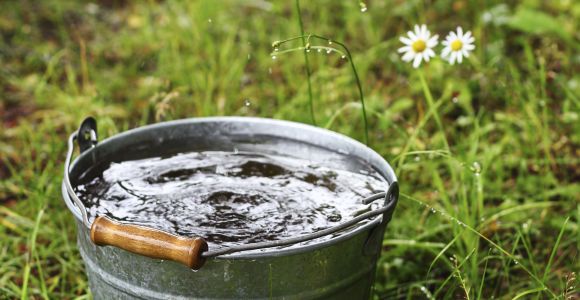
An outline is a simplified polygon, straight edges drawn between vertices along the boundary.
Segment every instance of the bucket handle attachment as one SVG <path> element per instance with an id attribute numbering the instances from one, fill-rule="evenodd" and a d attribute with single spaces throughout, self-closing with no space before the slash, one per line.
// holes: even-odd
<path id="1" fill-rule="evenodd" d="M 69 137 L 67 157 L 65 162 L 64 179 L 64 184 L 70 198 L 81 213 L 83 224 L 90 229 L 90 238 L 93 243 L 99 246 L 114 246 L 130 252 L 152 258 L 169 260 L 181 263 L 192 269 L 197 270 L 202 267 L 206 260 L 201 254 L 209 249 L 206 242 L 202 237 L 188 238 L 175 235 L 159 230 L 143 226 L 122 223 L 112 220 L 105 216 L 97 216 L 91 224 L 88 219 L 85 207 L 74 191 L 69 177 L 70 165 L 74 149 L 74 141 L 77 140 L 80 147 L 81 153 L 95 146 L 97 142 L 96 120 L 90 117 L 83 121 L 79 129 Z"/>
<path id="2" fill-rule="evenodd" d="M 81 149 L 81 153 L 96 146 L 97 140 L 96 121 L 90 117 L 83 121 L 78 131 L 70 135 L 68 142 L 68 150 L 65 165 L 63 182 L 69 197 L 80 211 L 83 223 L 90 231 L 90 238 L 93 243 L 99 246 L 114 246 L 130 252 L 152 258 L 170 260 L 183 264 L 195 270 L 202 267 L 207 258 L 220 256 L 238 252 L 291 245 L 315 239 L 336 233 L 355 225 L 360 222 L 381 215 L 384 219 L 380 222 L 388 222 L 398 200 L 398 185 L 396 181 L 389 183 L 389 190 L 377 193 L 361 200 L 361 204 L 370 204 L 375 201 L 381 199 L 385 200 L 382 207 L 366 212 L 338 225 L 312 233 L 286 239 L 262 242 L 219 248 L 215 250 L 209 250 L 206 241 L 200 237 L 188 238 L 175 235 L 156 229 L 143 226 L 123 223 L 112 220 L 105 216 L 97 216 L 91 225 L 85 207 L 74 191 L 69 178 L 70 166 L 74 150 L 74 141 L 77 140 Z M 64 201 L 70 201 L 66 197 Z"/>

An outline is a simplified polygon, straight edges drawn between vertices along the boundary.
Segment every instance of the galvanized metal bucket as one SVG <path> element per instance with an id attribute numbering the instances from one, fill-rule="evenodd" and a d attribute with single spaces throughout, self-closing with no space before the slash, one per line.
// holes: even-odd
<path id="1" fill-rule="evenodd" d="M 89 118 L 69 140 L 69 149 L 62 188 L 63 199 L 77 221 L 79 250 L 84 261 L 92 294 L 97 299 L 200 299 L 324 299 L 369 299 L 385 228 L 392 216 L 398 197 L 398 184 L 393 170 L 383 158 L 371 149 L 352 139 L 328 130 L 297 123 L 268 119 L 237 117 L 215 117 L 179 120 L 146 126 L 120 133 L 97 144 L 96 122 Z M 349 170 L 356 170 L 369 165 L 386 179 L 385 192 L 365 201 L 384 200 L 383 206 L 360 218 L 355 218 L 331 230 L 283 241 L 275 245 L 251 245 L 237 249 L 210 249 L 202 254 L 209 259 L 198 272 L 172 261 L 154 259 L 110 246 L 97 246 L 91 240 L 84 207 L 80 206 L 70 185 L 90 168 L 98 163 L 137 159 L 168 147 L 188 151 L 246 151 L 294 156 Z M 69 165 L 74 140 L 78 141 L 82 153 Z M 353 225 L 366 218 L 372 220 L 353 229 Z M 292 244 L 292 247 L 278 247 Z"/>

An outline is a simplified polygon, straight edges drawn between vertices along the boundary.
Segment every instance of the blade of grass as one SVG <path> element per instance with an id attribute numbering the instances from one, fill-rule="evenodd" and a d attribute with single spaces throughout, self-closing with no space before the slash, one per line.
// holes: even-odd
<path id="1" fill-rule="evenodd" d="M 407 140 L 400 154 L 401 158 L 397 165 L 397 172 L 401 169 L 404 163 L 405 159 L 405 155 L 409 150 L 409 149 L 413 144 L 418 136 L 421 130 L 425 125 L 430 118 L 435 113 L 434 109 L 436 109 L 442 104 L 442 100 L 438 100 L 435 104 L 419 122 L 419 123 L 414 129 L 411 135 Z"/>
<path id="2" fill-rule="evenodd" d="M 527 295 L 544 291 L 545 288 L 533 288 L 535 289 L 530 289 L 520 293 L 515 296 L 512 300 L 515 300 L 523 297 Z"/>
<path id="3" fill-rule="evenodd" d="M 442 248 L 446 246 L 446 245 L 442 243 L 432 242 L 422 242 L 415 240 L 411 240 L 391 239 L 386 239 L 388 240 L 383 240 L 383 246 L 403 246 L 421 248 L 428 248 L 433 249 Z"/>
<path id="4" fill-rule="evenodd" d="M 545 282 L 551 267 L 554 258 L 562 237 L 567 224 L 570 218 L 571 217 L 567 217 L 560 231 L 553 248 L 551 253 L 542 278 L 542 282 L 546 283 Z"/>
<path id="5" fill-rule="evenodd" d="M 466 224 L 460 220 L 446 213 L 442 212 L 440 213 L 445 216 L 445 217 L 459 224 L 470 231 L 486 241 L 497 249 L 505 255 L 514 261 L 517 261 L 517 259 L 514 255 L 510 253 L 493 241 L 472 227 Z M 522 264 L 519 266 L 533 279 L 544 288 L 544 291 L 547 291 L 552 297 L 556 297 L 556 294 L 548 288 L 541 279 L 536 276 L 526 267 Z M 422 205 L 426 205 L 423 202 L 411 196 L 404 193 L 400 193 L 401 196 L 413 201 L 415 201 Z"/>
<path id="6" fill-rule="evenodd" d="M 518 233 L 520 236 L 522 243 L 523 246 L 526 251 L 528 258 L 527 260 L 531 263 L 532 270 L 536 276 L 539 274 L 538 270 L 537 265 L 535 262 L 535 258 L 533 253 L 531 249 L 532 249 L 532 247 L 531 243 L 527 234 L 522 233 L 522 231 L 518 229 Z"/>
<path id="7" fill-rule="evenodd" d="M 330 128 L 334 122 L 342 113 L 348 109 L 352 108 L 356 108 L 360 107 L 360 103 L 356 102 L 350 102 L 345 104 L 334 113 L 325 125 L 324 128 Z"/>
<path id="8" fill-rule="evenodd" d="M 36 259 L 36 267 L 38 270 L 38 276 L 40 280 L 40 285 L 41 289 L 42 297 L 47 300 L 50 299 L 48 295 L 48 291 L 46 286 L 46 282 L 44 276 L 44 274 L 40 258 L 38 254 L 38 251 L 35 251 L 34 256 L 35 261 Z"/>
<path id="9" fill-rule="evenodd" d="M 454 273 L 452 272 L 439 287 L 433 294 L 434 298 L 437 299 L 438 299 L 438 295 L 443 289 L 451 279 L 453 277 Z M 472 251 L 463 259 L 461 263 L 457 264 L 457 259 L 455 259 L 455 269 L 458 269 L 462 267 L 468 260 L 471 256 L 475 250 L 476 249 L 472 249 Z"/>
<path id="10" fill-rule="evenodd" d="M 432 261 L 427 272 L 427 275 L 428 277 L 434 265 L 441 256 L 456 242 L 460 235 L 461 234 L 458 234 L 448 243 L 442 249 L 435 257 Z"/>
<path id="11" fill-rule="evenodd" d="M 524 211 L 529 209 L 544 208 L 559 205 L 558 203 L 550 202 L 534 202 L 530 203 L 527 203 L 515 206 L 510 208 L 504 209 L 494 214 L 489 217 L 477 227 L 480 229 L 490 225 L 493 222 L 500 218 L 508 215 L 514 213 Z"/>
<path id="12" fill-rule="evenodd" d="M 448 152 L 450 152 L 450 148 L 447 139 L 445 131 L 439 115 L 434 103 L 433 97 L 430 90 L 428 85 L 424 77 L 422 70 L 419 70 L 418 72 L 423 92 L 429 106 L 429 109 L 434 111 L 433 115 L 437 125 L 443 137 L 445 147 Z"/>
<path id="13" fill-rule="evenodd" d="M 313 97 L 312 90 L 311 75 L 311 71 L 309 59 L 306 49 L 303 52 L 305 64 L 307 76 L 307 81 L 309 101 L 309 105 L 312 124 L 316 126 L 316 121 L 314 111 Z M 297 14 L 297 16 L 301 34 L 302 46 L 305 48 L 307 43 L 306 41 L 303 23 L 301 14 L 300 1 L 296 0 L 295 3 Z"/>
<path id="14" fill-rule="evenodd" d="M 488 251 L 488 254 L 485 258 L 484 256 L 485 263 L 481 280 L 477 295 L 476 299 L 481 299 L 482 291 L 483 293 L 483 288 L 486 276 L 489 258 L 490 256 L 490 252 L 492 251 Z"/>
<path id="15" fill-rule="evenodd" d="M 41 219 L 44 213 L 44 209 L 41 209 L 38 213 L 33 230 L 29 239 L 29 249 L 28 260 L 27 260 L 24 272 L 22 288 L 21 293 L 21 299 L 23 300 L 28 299 L 28 285 L 32 263 L 31 262 L 33 259 L 33 253 L 35 252 L 36 244 L 36 240 L 37 234 L 39 230 L 40 224 Z"/>

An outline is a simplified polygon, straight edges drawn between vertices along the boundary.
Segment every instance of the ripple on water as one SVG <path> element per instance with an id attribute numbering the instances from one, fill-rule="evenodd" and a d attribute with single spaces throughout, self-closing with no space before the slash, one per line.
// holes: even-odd
<path id="1" fill-rule="evenodd" d="M 106 215 L 117 220 L 148 226 L 183 236 L 202 236 L 211 244 L 225 246 L 276 240 L 314 232 L 328 228 L 352 217 L 368 207 L 360 203 L 361 199 L 386 188 L 386 182 L 370 168 L 364 172 L 354 172 L 332 169 L 301 159 L 271 155 L 265 155 L 243 152 L 192 152 L 166 157 L 157 157 L 110 164 L 82 179 L 75 188 L 92 219 L 97 215 Z"/>

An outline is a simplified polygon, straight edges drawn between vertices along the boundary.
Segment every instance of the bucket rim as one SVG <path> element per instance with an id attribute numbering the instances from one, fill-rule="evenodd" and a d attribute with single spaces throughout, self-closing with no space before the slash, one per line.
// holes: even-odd
<path id="1" fill-rule="evenodd" d="M 229 122 L 252 123 L 281 126 L 292 128 L 298 130 L 306 130 L 312 133 L 326 135 L 359 149 L 382 164 L 381 170 L 386 176 L 381 175 L 387 182 L 386 190 L 392 185 L 398 183 L 397 178 L 390 164 L 380 155 L 376 151 L 364 144 L 346 135 L 327 129 L 307 124 L 291 121 L 268 118 L 256 117 L 230 116 L 219 116 L 215 117 L 199 117 L 189 118 L 160 122 L 137 127 L 113 135 L 99 142 L 94 148 L 88 149 L 82 153 L 72 161 L 70 169 L 74 169 L 78 162 L 85 157 L 90 155 L 98 147 L 127 137 L 140 132 L 182 125 L 188 125 L 206 123 L 222 123 Z M 387 222 L 383 222 L 383 216 L 379 216 L 368 222 L 337 236 L 331 237 L 325 240 L 319 241 L 316 239 L 306 244 L 288 247 L 284 247 L 264 248 L 260 250 L 254 250 L 221 255 L 211 258 L 214 259 L 251 259 L 284 256 L 303 253 L 330 246 L 351 238 L 364 232 L 369 231 L 378 226 L 386 226 Z M 64 180 L 62 181 L 62 193 L 63 199 L 68 208 L 76 219 L 79 226 L 85 230 L 80 211 L 72 202 L 66 188 Z M 396 198 L 393 204 L 393 210 L 398 202 Z M 373 168 L 378 168 L 373 163 Z"/>

